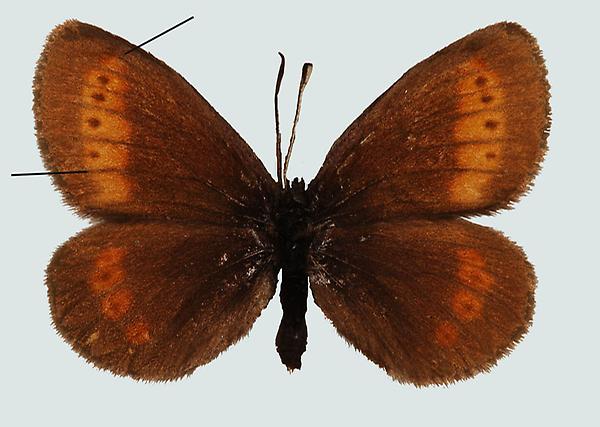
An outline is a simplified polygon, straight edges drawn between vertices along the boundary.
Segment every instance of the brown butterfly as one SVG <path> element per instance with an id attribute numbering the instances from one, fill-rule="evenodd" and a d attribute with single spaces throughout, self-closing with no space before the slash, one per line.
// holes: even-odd
<path id="1" fill-rule="evenodd" d="M 34 84 L 34 108 L 39 146 L 47 168 L 53 171 L 85 170 L 89 173 L 53 176 L 67 204 L 96 223 L 58 248 L 47 269 L 47 285 L 54 325 L 71 347 L 95 365 L 119 375 L 148 380 L 171 380 L 188 375 L 246 335 L 275 292 L 278 271 L 282 269 L 281 300 L 283 316 L 275 344 L 282 361 L 290 370 L 299 368 L 307 343 L 306 313 L 309 281 L 314 300 L 342 336 L 397 381 L 420 385 L 452 383 L 489 369 L 524 336 L 532 320 L 536 277 L 522 250 L 498 232 L 462 219 L 510 207 L 528 189 L 544 155 L 549 126 L 549 87 L 541 54 L 534 38 L 516 23 L 501 23 L 481 29 L 446 47 L 407 72 L 356 119 L 334 144 L 319 172 L 306 189 L 302 180 L 288 181 L 285 173 L 291 149 L 282 163 L 277 96 L 283 73 L 283 60 L 277 81 L 275 100 L 277 132 L 277 183 L 245 142 L 191 85 L 164 63 L 126 41 L 97 27 L 69 20 L 52 31 L 37 66 Z M 297 110 L 312 67 L 305 63 Z"/>

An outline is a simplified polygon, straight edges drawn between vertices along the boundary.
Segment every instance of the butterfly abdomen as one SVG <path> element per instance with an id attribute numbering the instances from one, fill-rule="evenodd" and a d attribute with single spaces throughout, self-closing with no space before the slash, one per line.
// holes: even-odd
<path id="1" fill-rule="evenodd" d="M 277 209 L 276 221 L 279 237 L 279 248 L 280 262 L 282 269 L 282 282 L 280 292 L 280 299 L 282 306 L 283 314 L 276 340 L 276 346 L 282 362 L 290 371 L 301 368 L 301 355 L 305 352 L 307 343 L 307 328 L 305 318 L 307 307 L 308 290 L 307 259 L 308 251 L 312 238 L 310 232 L 308 208 L 308 199 L 305 192 L 304 182 L 295 179 L 289 188 L 282 190 Z"/>

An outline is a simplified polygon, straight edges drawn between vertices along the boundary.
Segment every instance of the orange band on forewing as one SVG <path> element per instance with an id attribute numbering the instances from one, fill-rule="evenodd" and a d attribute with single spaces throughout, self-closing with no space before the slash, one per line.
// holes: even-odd
<path id="1" fill-rule="evenodd" d="M 472 58 L 459 65 L 458 70 L 461 76 L 457 85 L 457 91 L 459 95 L 469 94 L 480 91 L 483 89 L 496 88 L 501 85 L 501 81 L 498 75 L 489 68 L 483 60 L 476 58 Z"/>
<path id="2" fill-rule="evenodd" d="M 88 177 L 94 182 L 97 192 L 90 196 L 90 204 L 101 204 L 122 203 L 128 201 L 130 190 L 130 184 L 126 176 L 118 172 L 126 168 L 128 163 L 128 155 L 126 144 L 130 140 L 131 132 L 129 122 L 125 119 L 123 114 L 125 103 L 122 96 L 127 90 L 127 85 L 121 76 L 126 72 L 126 65 L 120 58 L 112 57 L 103 60 L 99 66 L 91 70 L 86 76 L 81 95 L 83 101 L 80 123 L 80 129 L 83 141 L 83 167 L 89 171 L 112 170 L 112 172 L 100 172 L 92 174 Z"/>
<path id="3" fill-rule="evenodd" d="M 95 81 L 94 75 L 88 75 L 86 82 L 87 84 L 83 86 L 82 93 L 82 100 L 86 107 L 95 109 L 100 108 L 117 111 L 122 111 L 124 108 L 124 103 L 120 93 L 108 91 L 105 85 L 102 85 Z"/>
<path id="4" fill-rule="evenodd" d="M 453 139 L 458 143 L 464 144 L 455 151 L 455 161 L 458 168 L 477 170 L 459 172 L 449 184 L 450 196 L 452 200 L 466 207 L 479 204 L 485 201 L 493 175 L 477 172 L 483 170 L 493 171 L 499 170 L 502 157 L 502 140 L 506 135 L 506 117 L 501 108 L 505 102 L 505 96 L 500 84 L 500 79 L 498 75 L 487 68 L 481 60 L 471 60 L 466 62 L 459 67 L 460 78 L 457 84 L 456 91 L 458 98 L 458 111 L 462 114 L 455 124 L 453 130 Z"/>
<path id="5" fill-rule="evenodd" d="M 95 141 L 90 141 L 85 143 L 83 147 L 84 159 L 84 168 L 87 170 L 96 170 L 115 169 L 119 170 L 124 168 L 127 164 L 127 149 L 123 145 L 117 144 L 111 144 Z"/>
<path id="6" fill-rule="evenodd" d="M 97 193 L 89 200 L 94 204 L 105 205 L 115 203 L 124 203 L 129 199 L 130 189 L 128 178 L 120 173 L 110 172 L 95 174 L 94 178 L 93 178 L 97 186 Z"/>
<path id="7" fill-rule="evenodd" d="M 504 101 L 503 90 L 499 87 L 491 87 L 484 90 L 477 90 L 474 92 L 459 93 L 458 110 L 463 113 L 474 113 L 486 109 L 495 109 L 502 105 Z"/>
<path id="8" fill-rule="evenodd" d="M 127 142 L 130 136 L 129 123 L 116 113 L 98 109 L 84 107 L 81 114 L 81 133 L 84 138 L 88 137 L 92 140 L 107 139 L 105 140 L 120 142 Z"/>
<path id="9" fill-rule="evenodd" d="M 485 199 L 491 175 L 484 172 L 472 171 L 466 171 L 462 172 L 459 172 L 455 178 L 451 181 L 450 190 L 453 201 L 454 201 L 468 207 L 469 206 L 478 204 Z"/>
<path id="10" fill-rule="evenodd" d="M 505 135 L 505 121 L 504 114 L 500 111 L 489 111 L 485 110 L 474 113 L 471 113 L 458 120 L 454 128 L 454 137 L 455 141 L 460 142 L 472 141 L 485 143 L 497 141 Z"/>
<path id="11" fill-rule="evenodd" d="M 500 169 L 500 158 L 502 146 L 501 143 L 482 144 L 476 143 L 474 144 L 468 144 L 458 147 L 456 154 L 456 160 L 460 168 L 472 168 L 480 170 L 487 170 L 492 171 Z"/>

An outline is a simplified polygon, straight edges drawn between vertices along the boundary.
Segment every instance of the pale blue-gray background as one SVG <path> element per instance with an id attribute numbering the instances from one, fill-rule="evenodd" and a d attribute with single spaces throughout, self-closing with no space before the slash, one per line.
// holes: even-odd
<path id="1" fill-rule="evenodd" d="M 593 1 L 529 2 L 520 1 L 382 2 L 280 2 L 132 2 L 103 0 L 90 2 L 73 1 L 17 2 L 3 5 L 1 34 L 2 72 L 0 83 L 3 217 L 1 329 L 0 425 L 96 426 L 121 425 L 315 425 L 598 425 L 598 323 L 599 280 L 595 270 L 598 256 L 598 161 L 599 157 L 598 10 Z M 191 15 L 197 19 L 146 47 L 185 76 L 246 139 L 270 170 L 274 172 L 272 96 L 280 49 L 287 55 L 288 67 L 281 94 L 283 138 L 288 136 L 302 61 L 309 60 L 316 65 L 307 92 L 290 174 L 313 178 L 333 140 L 367 105 L 411 66 L 458 38 L 478 28 L 502 20 L 517 20 L 537 37 L 545 55 L 552 87 L 553 122 L 548 155 L 532 192 L 512 210 L 479 222 L 496 226 L 524 247 L 537 272 L 539 280 L 534 326 L 524 341 L 490 373 L 453 386 L 421 389 L 397 383 L 340 339 L 312 301 L 308 303 L 309 344 L 301 372 L 289 376 L 275 353 L 274 340 L 281 310 L 276 297 L 258 320 L 250 336 L 186 380 L 165 384 L 147 384 L 113 376 L 89 366 L 63 343 L 51 327 L 43 279 L 44 269 L 54 249 L 86 224 L 63 206 L 48 177 L 8 178 L 9 172 L 42 169 L 33 133 L 31 82 L 35 63 L 48 32 L 64 19 L 77 17 L 138 43 Z"/>

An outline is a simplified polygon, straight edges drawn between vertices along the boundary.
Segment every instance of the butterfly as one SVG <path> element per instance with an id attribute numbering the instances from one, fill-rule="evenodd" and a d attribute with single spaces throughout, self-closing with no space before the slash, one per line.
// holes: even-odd
<path id="1" fill-rule="evenodd" d="M 169 66 L 123 39 L 94 26 L 70 20 L 52 30 L 37 65 L 34 82 L 34 113 L 39 147 L 47 170 L 88 172 L 52 176 L 66 203 L 94 223 L 57 249 L 47 267 L 46 282 L 54 326 L 67 343 L 92 364 L 118 375 L 152 381 L 174 380 L 193 372 L 248 334 L 255 320 L 273 297 L 281 269 L 280 301 L 284 310 L 275 345 L 285 367 L 298 370 L 309 339 L 305 319 L 309 286 L 317 305 L 345 340 L 396 380 L 421 386 L 452 383 L 489 370 L 521 340 L 532 322 L 536 277 L 522 250 L 499 232 L 465 219 L 509 208 L 528 190 L 544 156 L 550 123 L 549 90 L 543 59 L 535 39 L 519 24 L 503 22 L 475 31 L 414 66 L 368 107 L 335 141 L 316 177 L 306 186 L 301 179 L 288 180 L 286 171 L 295 131 L 284 164 L 282 160 L 277 97 L 283 73 L 283 56 L 275 89 L 277 181 L 273 179 L 249 146 L 192 86 Z M 305 63 L 296 112 L 312 67 Z"/>

